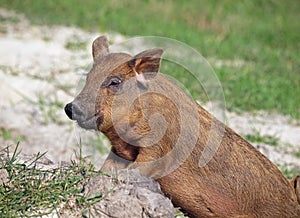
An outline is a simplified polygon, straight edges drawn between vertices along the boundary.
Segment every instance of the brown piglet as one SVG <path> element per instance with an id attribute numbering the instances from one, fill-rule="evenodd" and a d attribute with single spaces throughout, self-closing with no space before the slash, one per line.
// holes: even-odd
<path id="1" fill-rule="evenodd" d="M 286 179 L 276 166 L 244 139 L 209 113 L 191 98 L 168 77 L 159 72 L 163 49 L 157 48 L 144 51 L 134 56 L 124 53 L 110 53 L 106 36 L 100 36 L 93 43 L 93 55 L 94 63 L 91 71 L 87 74 L 86 83 L 83 89 L 73 101 L 65 106 L 65 111 L 69 118 L 76 121 L 83 128 L 99 131 L 106 135 L 110 141 L 112 146 L 111 151 L 101 170 L 107 171 L 111 169 L 132 168 L 137 168 L 145 175 L 158 181 L 163 192 L 179 207 L 191 217 L 251 217 L 255 218 L 300 217 L 298 202 L 299 198 L 299 176 L 290 181 Z"/>

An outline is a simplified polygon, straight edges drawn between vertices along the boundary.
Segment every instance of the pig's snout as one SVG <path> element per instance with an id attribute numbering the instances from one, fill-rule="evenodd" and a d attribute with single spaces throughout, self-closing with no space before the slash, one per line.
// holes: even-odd
<path id="1" fill-rule="evenodd" d="M 66 105 L 64 109 L 67 115 L 71 120 L 75 120 L 82 128 L 89 129 L 93 129 L 97 130 L 100 125 L 102 124 L 103 120 L 103 114 L 98 112 L 92 111 L 85 111 L 79 106 L 76 103 L 72 102 Z"/>
<path id="2" fill-rule="evenodd" d="M 75 104 L 71 102 L 66 105 L 64 109 L 66 114 L 67 114 L 68 117 L 72 120 L 80 120 L 84 115 L 83 111 Z"/>

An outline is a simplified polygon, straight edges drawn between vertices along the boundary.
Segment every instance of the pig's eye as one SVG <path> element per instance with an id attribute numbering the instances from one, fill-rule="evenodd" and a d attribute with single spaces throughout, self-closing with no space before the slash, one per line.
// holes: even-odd
<path id="1" fill-rule="evenodd" d="M 111 78 L 110 82 L 109 82 L 108 86 L 119 86 L 117 85 L 121 84 L 122 80 L 120 78 L 116 77 L 115 78 Z"/>
<path id="2" fill-rule="evenodd" d="M 117 86 L 118 85 L 123 81 L 119 78 L 113 78 L 109 81 L 111 82 L 107 85 L 110 86 Z"/>
<path id="3" fill-rule="evenodd" d="M 122 78 L 115 76 L 108 78 L 102 85 L 102 87 L 108 87 L 113 89 L 117 89 L 122 82 L 123 82 Z"/>

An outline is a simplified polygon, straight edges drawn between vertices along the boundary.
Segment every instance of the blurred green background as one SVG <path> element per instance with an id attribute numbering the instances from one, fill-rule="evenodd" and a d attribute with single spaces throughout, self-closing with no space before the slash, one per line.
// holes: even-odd
<path id="1" fill-rule="evenodd" d="M 226 0 L 222 1 L 210 0 L 171 1 L 147 0 L 142 1 L 136 0 L 119 1 L 115 0 L 47 0 L 0 0 L 0 6 L 5 8 L 12 9 L 25 14 L 33 23 L 50 25 L 57 24 L 77 26 L 89 31 L 116 32 L 129 36 L 163 36 L 173 38 L 183 42 L 195 48 L 210 62 L 223 86 L 228 110 L 249 111 L 263 110 L 274 111 L 289 115 L 294 118 L 300 119 L 300 7 L 300 1 L 296 0 L 246 0 L 236 1 Z M 176 78 L 193 88 L 193 78 L 185 78 L 182 73 L 175 74 Z"/>

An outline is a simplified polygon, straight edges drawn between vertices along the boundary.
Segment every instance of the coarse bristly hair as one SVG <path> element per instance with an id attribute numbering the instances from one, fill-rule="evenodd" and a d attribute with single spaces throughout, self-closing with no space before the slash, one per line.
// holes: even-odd
<path id="1" fill-rule="evenodd" d="M 111 141 L 112 149 L 102 169 L 107 172 L 111 168 L 139 168 L 142 173 L 157 180 L 163 192 L 169 197 L 175 205 L 180 207 L 192 217 L 282 217 L 300 217 L 298 204 L 300 177 L 288 181 L 275 165 L 239 135 L 219 121 L 189 97 L 176 85 L 159 71 L 163 50 L 159 48 L 144 51 L 134 56 L 123 53 L 110 53 L 108 42 L 104 35 L 94 40 L 93 49 L 94 66 L 87 76 L 86 85 L 77 97 L 65 107 L 66 113 L 71 119 L 76 120 L 81 127 L 88 129 L 93 129 L 103 132 Z M 210 160 L 204 161 L 203 165 L 199 166 L 199 161 L 203 155 L 207 145 L 219 145 L 215 150 L 211 147 L 215 153 Z M 149 161 L 157 164 L 148 165 Z"/>

